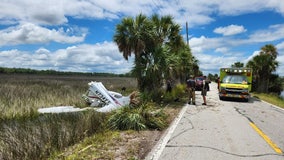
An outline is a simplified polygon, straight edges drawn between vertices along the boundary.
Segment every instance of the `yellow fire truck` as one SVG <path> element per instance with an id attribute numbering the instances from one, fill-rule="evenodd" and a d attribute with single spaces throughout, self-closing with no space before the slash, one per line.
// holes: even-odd
<path id="1" fill-rule="evenodd" d="M 249 101 L 251 88 L 252 86 L 252 69 L 250 68 L 221 68 L 220 71 L 219 92 L 219 96 L 220 100 L 222 100 L 226 98 L 226 97 L 243 99 L 247 102 Z"/>

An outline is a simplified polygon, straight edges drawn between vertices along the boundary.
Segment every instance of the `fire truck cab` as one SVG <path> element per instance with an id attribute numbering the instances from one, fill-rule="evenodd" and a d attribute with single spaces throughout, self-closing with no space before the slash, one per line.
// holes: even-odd
<path id="1" fill-rule="evenodd" d="M 219 99 L 222 100 L 228 97 L 233 98 L 243 99 L 244 101 L 248 102 L 250 97 L 251 86 L 252 84 L 252 69 L 250 68 L 222 68 L 220 69 L 219 94 Z"/>

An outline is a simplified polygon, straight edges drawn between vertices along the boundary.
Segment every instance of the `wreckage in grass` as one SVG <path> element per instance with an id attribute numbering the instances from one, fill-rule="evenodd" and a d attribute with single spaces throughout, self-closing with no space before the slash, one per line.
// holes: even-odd
<path id="1" fill-rule="evenodd" d="M 136 105 L 140 102 L 139 100 L 139 96 L 138 92 L 134 91 L 130 95 L 126 96 L 124 96 L 120 93 L 112 91 L 107 90 L 104 85 L 100 82 L 95 82 L 93 81 L 88 83 L 89 87 L 89 88 L 86 93 L 82 95 L 83 99 L 93 108 L 97 110 L 95 111 L 102 112 L 109 112 L 128 105 Z M 85 110 L 90 108 L 85 108 L 79 109 L 81 108 L 76 108 L 73 106 L 54 106 L 56 107 L 42 108 L 41 108 L 37 110 L 41 113 L 53 113 L 72 112 L 76 112 Z"/>
<path id="2" fill-rule="evenodd" d="M 102 83 L 103 82 L 93 82 L 93 81 L 88 83 L 89 87 L 88 91 L 82 96 L 88 104 L 92 107 L 98 107 L 97 111 L 102 112 L 108 112 L 122 107 L 127 105 L 131 105 L 131 104 L 135 105 L 139 103 L 138 96 L 138 92 L 133 92 L 128 96 L 124 96 L 120 93 L 112 91 L 107 90 Z"/>

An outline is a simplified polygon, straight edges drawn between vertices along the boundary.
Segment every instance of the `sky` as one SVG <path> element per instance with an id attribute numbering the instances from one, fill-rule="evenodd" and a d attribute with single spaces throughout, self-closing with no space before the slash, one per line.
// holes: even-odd
<path id="1" fill-rule="evenodd" d="M 181 26 L 181 34 L 186 42 L 188 37 L 192 53 L 198 61 L 199 66 L 204 75 L 210 74 L 218 74 L 221 67 L 229 67 L 236 62 L 246 63 L 259 53 L 260 49 L 267 44 L 271 44 L 275 46 L 278 52 L 277 60 L 280 64 L 275 73 L 284 76 L 284 0 L 172 0 L 91 0 L 1 0 L 0 7 L 0 67 L 19 68 L 27 68 L 41 70 L 49 70 L 79 72 L 98 72 L 122 74 L 130 71 L 133 66 L 133 55 L 128 61 L 124 59 L 113 39 L 115 33 L 116 25 L 121 23 L 122 19 L 126 17 L 135 17 L 141 13 L 149 17 L 155 14 L 162 16 L 171 15 L 174 21 Z M 188 36 L 186 32 L 186 23 L 188 23 Z"/>

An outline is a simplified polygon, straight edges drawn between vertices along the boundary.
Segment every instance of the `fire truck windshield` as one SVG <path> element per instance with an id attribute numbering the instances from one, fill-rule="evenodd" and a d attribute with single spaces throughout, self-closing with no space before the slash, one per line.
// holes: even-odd
<path id="1" fill-rule="evenodd" d="M 224 77 L 222 81 L 222 83 L 239 84 L 247 84 L 248 81 L 246 76 L 240 75 L 228 75 Z"/>

